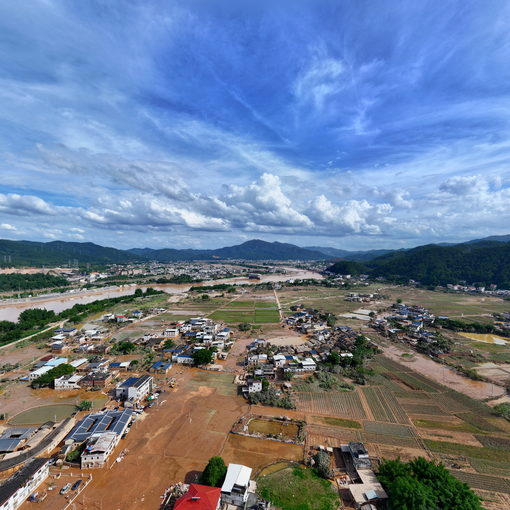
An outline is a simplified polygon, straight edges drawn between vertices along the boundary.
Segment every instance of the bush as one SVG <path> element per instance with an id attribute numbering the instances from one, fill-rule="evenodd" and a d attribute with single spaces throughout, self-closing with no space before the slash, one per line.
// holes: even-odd
<path id="1" fill-rule="evenodd" d="M 92 409 L 93 405 L 93 404 L 91 401 L 83 400 L 77 405 L 78 410 L 83 411 L 88 411 Z"/>
<path id="2" fill-rule="evenodd" d="M 201 349 L 196 351 L 192 354 L 193 358 L 194 365 L 198 366 L 202 365 L 206 365 L 211 363 L 213 359 L 213 351 L 209 349 Z"/>

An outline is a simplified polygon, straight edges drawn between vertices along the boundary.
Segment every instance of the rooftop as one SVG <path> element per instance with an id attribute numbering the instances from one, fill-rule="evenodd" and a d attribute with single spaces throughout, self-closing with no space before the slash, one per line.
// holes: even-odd
<path id="1" fill-rule="evenodd" d="M 94 413 L 88 415 L 77 423 L 66 438 L 66 440 L 71 439 L 76 442 L 83 442 L 95 434 L 106 432 L 114 432 L 120 435 L 124 430 L 132 415 L 132 410 L 128 409 L 120 411 L 109 411 L 102 413 Z"/>
<path id="2" fill-rule="evenodd" d="M 36 458 L 29 463 L 28 463 L 22 468 L 0 485 L 0 506 L 4 504 L 17 490 L 28 482 L 36 472 L 40 470 L 48 461 L 48 459 L 42 458 Z"/>

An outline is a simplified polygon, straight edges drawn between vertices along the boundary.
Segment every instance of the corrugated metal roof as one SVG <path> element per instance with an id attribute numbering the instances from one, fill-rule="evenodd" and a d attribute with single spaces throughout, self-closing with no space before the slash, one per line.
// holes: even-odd
<path id="1" fill-rule="evenodd" d="M 235 485 L 243 487 L 248 487 L 252 471 L 249 467 L 237 464 L 229 464 L 225 480 L 220 491 L 230 493 Z"/>

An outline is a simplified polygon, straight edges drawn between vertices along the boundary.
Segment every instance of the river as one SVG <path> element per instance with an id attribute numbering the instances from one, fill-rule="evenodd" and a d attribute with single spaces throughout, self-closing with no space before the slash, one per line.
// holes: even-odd
<path id="1" fill-rule="evenodd" d="M 286 267 L 287 274 L 273 274 L 261 275 L 260 280 L 250 280 L 244 277 L 210 280 L 192 284 L 136 285 L 128 285 L 107 287 L 95 290 L 88 290 L 55 294 L 42 295 L 31 298 L 21 299 L 11 299 L 0 302 L 0 320 L 17 321 L 20 313 L 29 308 L 43 308 L 58 313 L 77 304 L 86 304 L 93 301 L 131 294 L 138 288 L 145 289 L 149 286 L 170 294 L 186 293 L 193 286 L 205 286 L 217 284 L 253 284 L 268 282 L 282 282 L 294 279 L 306 279 L 310 278 L 323 279 L 320 274 L 310 271 L 301 270 L 294 268 Z"/>

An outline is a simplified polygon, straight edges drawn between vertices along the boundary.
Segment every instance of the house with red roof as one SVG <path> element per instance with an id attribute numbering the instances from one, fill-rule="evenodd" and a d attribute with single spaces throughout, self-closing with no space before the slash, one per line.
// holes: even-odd
<path id="1" fill-rule="evenodd" d="M 220 505 L 221 493 L 221 489 L 219 488 L 206 486 L 198 484 L 190 484 L 188 492 L 175 501 L 174 510 L 218 510 Z"/>

